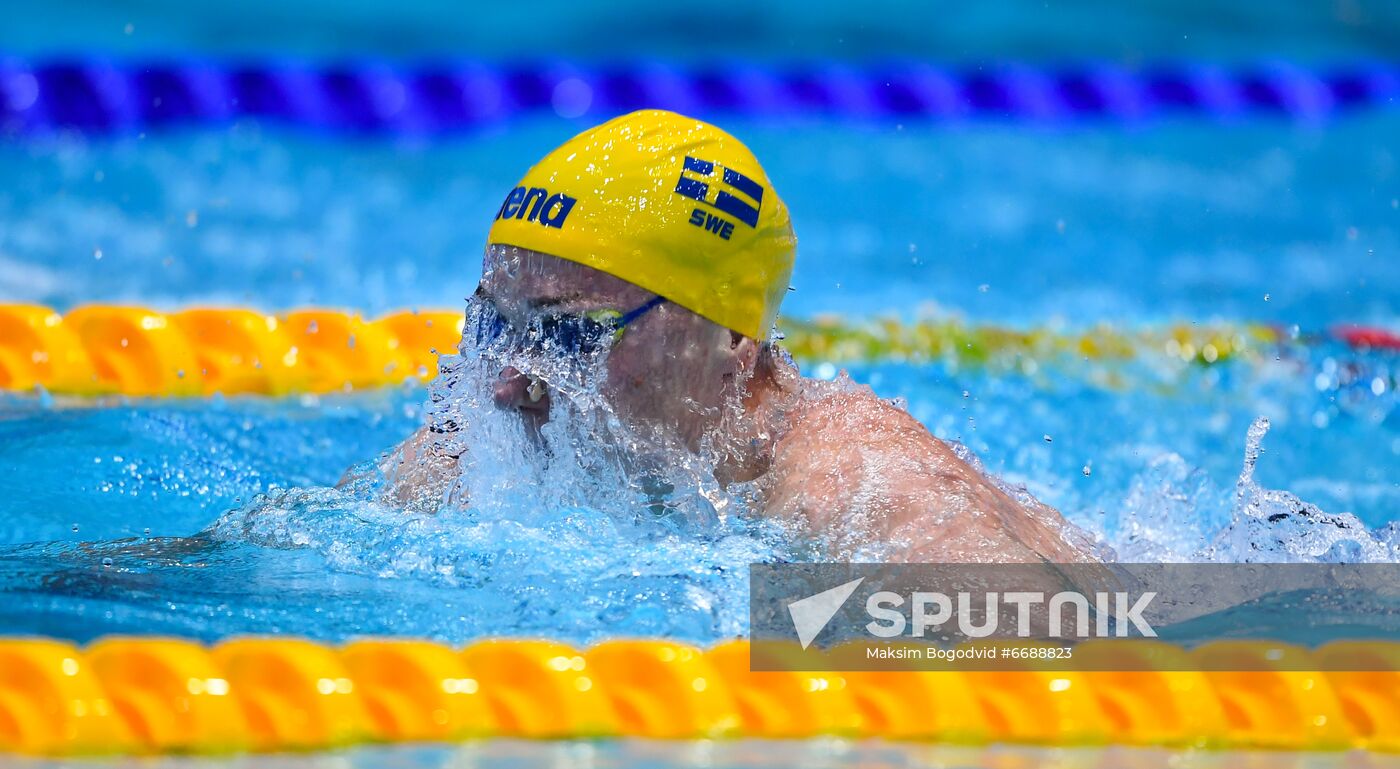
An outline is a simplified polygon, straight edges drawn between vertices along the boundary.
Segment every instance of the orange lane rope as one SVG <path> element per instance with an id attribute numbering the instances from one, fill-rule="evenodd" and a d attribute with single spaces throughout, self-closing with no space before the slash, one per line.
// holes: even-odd
<path id="1" fill-rule="evenodd" d="M 747 640 L 725 641 L 706 650 L 667 640 L 611 640 L 584 650 L 549 640 L 485 640 L 458 649 L 418 640 L 362 640 L 335 647 L 295 638 L 236 638 L 208 647 L 186 640 L 152 637 L 106 637 L 82 648 L 56 639 L 0 639 L 0 752 L 57 755 L 308 750 L 370 742 L 443 741 L 495 737 L 548 739 L 627 736 L 660 739 L 807 738 L 821 735 L 977 744 L 1127 745 L 1226 748 L 1400 750 L 1400 643 L 1336 641 L 1314 650 L 1267 642 L 1219 641 L 1188 650 L 1155 640 L 1092 640 L 1076 646 L 1076 658 L 1132 672 L 1046 671 L 751 672 Z M 1197 672 L 1231 668 L 1236 661 L 1249 672 Z M 1370 672 L 1330 672 L 1347 666 Z"/>

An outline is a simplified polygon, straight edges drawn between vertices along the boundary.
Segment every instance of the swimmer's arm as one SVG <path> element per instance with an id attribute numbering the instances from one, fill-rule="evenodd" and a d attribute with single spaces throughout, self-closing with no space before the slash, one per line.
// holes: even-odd
<path id="1" fill-rule="evenodd" d="M 383 456 L 376 466 L 386 482 L 379 496 L 380 501 L 405 508 L 424 510 L 435 510 L 455 478 L 456 458 L 447 455 L 440 449 L 433 433 L 425 425 L 397 447 Z M 338 482 L 337 487 L 343 487 L 361 478 L 365 474 L 356 474 L 351 470 Z"/>
<path id="2" fill-rule="evenodd" d="M 447 454 L 442 448 L 440 437 L 425 427 L 421 428 L 395 451 L 386 456 L 381 467 L 388 481 L 382 499 L 391 503 L 419 509 L 436 510 L 457 477 L 458 458 Z"/>

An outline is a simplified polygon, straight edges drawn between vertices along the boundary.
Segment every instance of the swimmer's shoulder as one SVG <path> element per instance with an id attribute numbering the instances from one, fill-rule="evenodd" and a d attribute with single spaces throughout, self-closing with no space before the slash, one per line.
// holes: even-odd
<path id="1" fill-rule="evenodd" d="M 779 498 L 799 494 L 831 500 L 873 481 L 872 474 L 887 476 L 882 481 L 895 482 L 887 456 L 922 456 L 945 449 L 921 424 L 901 408 L 880 398 L 866 386 L 844 383 L 811 382 L 797 402 L 786 411 L 782 434 L 774 445 L 768 473 L 770 487 Z"/>
<path id="2" fill-rule="evenodd" d="M 894 403 L 879 397 L 867 386 L 845 381 L 827 382 L 809 381 L 797 403 L 787 410 L 785 430 L 775 449 L 775 455 L 786 454 L 795 449 L 809 450 L 820 447 L 839 448 L 882 446 L 896 448 L 908 442 L 937 441 L 927 429 L 905 410 Z"/>
<path id="3" fill-rule="evenodd" d="M 811 382 L 798 403 L 788 411 L 784 434 L 774 445 L 766 484 L 773 500 L 792 503 L 814 498 L 829 503 L 848 495 L 871 491 L 892 499 L 907 494 L 972 495 L 980 489 L 979 477 L 941 440 L 898 404 L 879 397 L 868 386 L 839 382 Z"/>
<path id="4" fill-rule="evenodd" d="M 878 541 L 885 538 L 914 512 L 929 507 L 922 501 L 943 499 L 947 494 L 966 494 L 969 486 L 949 448 L 901 407 L 879 397 L 867 387 L 849 383 L 814 382 L 787 414 L 786 430 L 775 445 L 770 466 L 762 486 L 765 514 L 781 519 L 795 521 L 816 532 L 834 533 L 858 530 Z"/>

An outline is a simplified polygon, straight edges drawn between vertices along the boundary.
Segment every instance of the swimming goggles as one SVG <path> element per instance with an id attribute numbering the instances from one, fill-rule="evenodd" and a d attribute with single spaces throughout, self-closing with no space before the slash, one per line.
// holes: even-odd
<path id="1" fill-rule="evenodd" d="M 609 309 L 592 310 L 580 313 L 547 313 L 532 319 L 525 329 L 514 328 L 499 311 L 491 300 L 479 290 L 473 298 L 478 307 L 476 314 L 476 341 L 478 346 L 493 344 L 511 331 L 515 331 L 512 341 L 531 349 L 542 349 L 569 355 L 586 356 L 595 354 L 620 340 L 626 327 L 666 301 L 664 297 L 658 295 L 642 305 L 627 312 Z"/>

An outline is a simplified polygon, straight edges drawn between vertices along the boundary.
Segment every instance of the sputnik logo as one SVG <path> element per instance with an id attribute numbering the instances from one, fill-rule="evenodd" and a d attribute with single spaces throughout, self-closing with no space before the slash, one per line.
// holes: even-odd
<path id="1" fill-rule="evenodd" d="M 821 632 L 863 581 L 863 577 L 851 581 L 808 597 L 790 602 L 788 608 L 802 648 L 806 650 L 812 642 Z"/>

